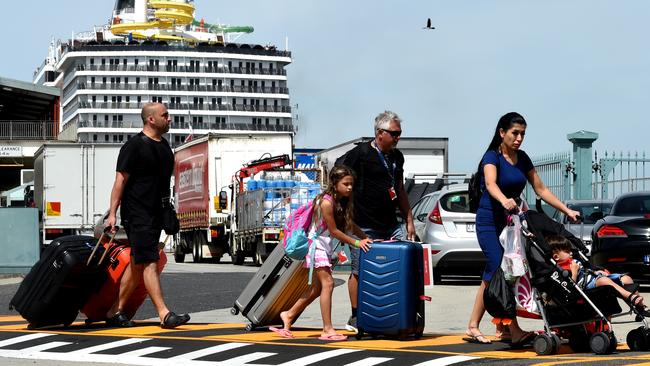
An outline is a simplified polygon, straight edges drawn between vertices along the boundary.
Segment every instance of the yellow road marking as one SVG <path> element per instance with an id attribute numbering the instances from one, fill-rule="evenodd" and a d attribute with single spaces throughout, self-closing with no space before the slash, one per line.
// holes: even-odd
<path id="1" fill-rule="evenodd" d="M 171 335 L 178 332 L 185 331 L 195 331 L 217 329 L 244 328 L 244 324 L 186 324 L 174 329 L 163 329 L 158 325 L 139 326 L 127 328 L 119 328 L 101 329 L 94 331 L 86 332 L 83 334 L 108 335 L 117 335 L 124 336 L 122 335 L 135 336 L 148 336 L 153 334 L 168 333 Z M 196 337 L 193 339 L 200 339 L 204 337 Z"/>
<path id="2" fill-rule="evenodd" d="M 14 316 L 0 316 L 0 322 L 12 322 L 21 321 L 25 321 L 25 319 L 21 316 L 18 315 Z"/>

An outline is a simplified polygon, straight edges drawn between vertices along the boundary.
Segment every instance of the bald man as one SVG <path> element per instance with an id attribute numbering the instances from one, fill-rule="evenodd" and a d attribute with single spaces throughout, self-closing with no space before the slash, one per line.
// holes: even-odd
<path id="1" fill-rule="evenodd" d="M 125 271 L 121 281 L 118 299 L 106 315 L 108 326 L 129 327 L 136 325 L 122 311 L 127 301 L 142 279 L 161 320 L 161 328 L 174 328 L 188 322 L 190 318 L 189 314 L 178 315 L 168 309 L 164 301 L 157 266 L 159 255 L 158 245 L 161 232 L 162 199 L 169 196 L 169 185 L 174 163 L 173 153 L 168 142 L 163 136 L 170 128 L 170 118 L 166 107 L 160 103 L 148 103 L 143 106 L 141 113 L 143 124 L 143 130 L 131 138 L 122 146 L 117 160 L 116 177 L 112 190 L 109 214 L 106 224 L 114 234 L 116 230 L 116 215 L 118 207 L 121 207 L 120 216 L 131 247 L 131 262 Z"/>

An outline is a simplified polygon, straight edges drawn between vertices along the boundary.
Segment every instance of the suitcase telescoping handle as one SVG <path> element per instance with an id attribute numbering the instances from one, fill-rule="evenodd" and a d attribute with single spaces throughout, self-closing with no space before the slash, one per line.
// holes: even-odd
<path id="1" fill-rule="evenodd" d="M 110 231 L 110 227 L 106 227 L 98 240 L 89 257 L 87 262 L 87 266 L 89 266 L 91 261 L 95 254 L 97 249 L 102 243 L 105 237 L 106 236 L 107 236 Z M 97 265 L 100 265 L 103 261 L 105 257 L 109 250 L 108 250 L 113 242 L 116 236 L 119 229 L 119 227 L 115 225 L 116 231 L 110 235 L 110 239 L 107 246 L 108 248 L 104 252 Z"/>

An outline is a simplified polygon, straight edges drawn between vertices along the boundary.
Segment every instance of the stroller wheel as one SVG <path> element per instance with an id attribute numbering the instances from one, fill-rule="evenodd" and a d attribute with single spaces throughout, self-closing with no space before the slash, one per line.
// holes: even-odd
<path id="1" fill-rule="evenodd" d="M 610 353 L 611 341 L 609 335 L 603 332 L 595 332 L 591 337 L 589 342 L 591 350 L 596 354 L 601 355 Z"/>
<path id="2" fill-rule="evenodd" d="M 556 347 L 555 346 L 553 338 L 549 335 L 545 333 L 537 335 L 534 340 L 533 345 L 535 351 L 537 355 L 550 355 L 554 353 Z"/>
<path id="3" fill-rule="evenodd" d="M 626 342 L 631 351 L 644 351 L 648 349 L 648 344 L 644 327 L 640 327 L 632 330 L 628 333 L 626 338 Z"/>
<path id="4" fill-rule="evenodd" d="M 618 344 L 618 340 L 613 331 L 611 331 L 607 333 L 609 337 L 610 341 L 610 346 L 608 352 L 610 354 L 615 352 L 617 348 Z"/>
<path id="5" fill-rule="evenodd" d="M 556 334 L 554 332 L 551 336 L 553 343 L 553 353 L 551 354 L 558 354 L 562 343 L 560 337 Z"/>

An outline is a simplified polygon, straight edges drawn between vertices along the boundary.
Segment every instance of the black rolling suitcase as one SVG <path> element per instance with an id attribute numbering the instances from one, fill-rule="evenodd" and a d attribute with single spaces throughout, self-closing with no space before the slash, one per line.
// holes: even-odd
<path id="1" fill-rule="evenodd" d="M 260 326 L 281 325 L 282 321 L 279 315 L 282 311 L 288 310 L 301 296 L 308 287 L 308 269 L 303 267 L 303 261 L 296 261 L 286 256 L 282 244 L 278 244 L 236 300 L 231 312 L 234 316 L 241 312 L 250 322 L 246 329 L 250 331 Z"/>
<path id="2" fill-rule="evenodd" d="M 87 301 L 92 293 L 96 292 L 107 279 L 107 273 L 105 265 L 99 265 L 100 259 L 104 257 L 104 248 L 100 245 L 94 253 L 96 239 L 89 236 L 78 236 L 74 235 L 57 238 L 48 245 L 41 255 L 41 259 L 35 264 L 23 280 L 19 288 L 10 303 L 10 309 L 16 309 L 29 323 L 30 328 L 58 325 L 68 326 L 75 320 L 81 308 Z"/>

